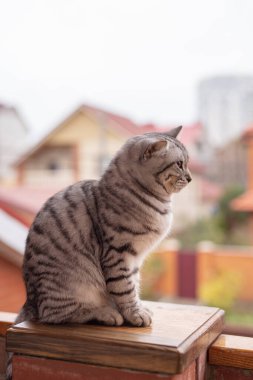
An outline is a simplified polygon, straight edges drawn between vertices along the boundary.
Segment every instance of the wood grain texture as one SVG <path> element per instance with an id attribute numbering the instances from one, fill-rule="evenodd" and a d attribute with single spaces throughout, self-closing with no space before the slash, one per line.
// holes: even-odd
<path id="1" fill-rule="evenodd" d="M 218 366 L 208 365 L 205 380 L 253 380 L 253 370 L 248 369 L 244 369 L 232 367 L 220 366 Z"/>
<path id="2" fill-rule="evenodd" d="M 24 322 L 9 329 L 7 335 L 7 349 L 12 352 L 42 357 L 53 358 L 78 362 L 122 368 L 154 373 L 173 374 L 183 372 L 216 338 L 221 333 L 223 325 L 223 311 L 216 308 L 148 302 L 146 304 L 154 313 L 152 326 L 147 328 L 124 327 L 109 327 L 93 325 L 61 325 L 55 326 Z"/>
<path id="3" fill-rule="evenodd" d="M 253 338 L 247 337 L 242 337 L 230 335 L 226 335 L 222 334 L 212 345 L 209 350 L 209 364 L 214 365 L 228 366 L 240 368 L 245 369 L 253 369 Z"/>
<path id="4" fill-rule="evenodd" d="M 6 368 L 6 364 L 7 356 L 5 348 L 6 348 L 5 341 L 6 340 L 2 337 L 0 337 L 0 375 L 5 373 Z"/>

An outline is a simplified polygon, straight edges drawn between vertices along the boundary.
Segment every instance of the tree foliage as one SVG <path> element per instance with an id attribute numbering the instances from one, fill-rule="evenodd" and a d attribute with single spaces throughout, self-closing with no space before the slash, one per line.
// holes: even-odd
<path id="1" fill-rule="evenodd" d="M 242 281 L 242 277 L 240 273 L 228 271 L 225 271 L 218 273 L 210 280 L 201 286 L 199 297 L 202 302 L 208 305 L 222 308 L 228 311 L 233 307 L 236 300 L 239 294 L 241 287 Z"/>
<path id="2" fill-rule="evenodd" d="M 194 248 L 197 243 L 204 240 L 209 240 L 217 244 L 230 244 L 247 245 L 250 241 L 246 225 L 247 219 L 248 217 L 246 213 L 238 212 L 231 209 L 231 201 L 240 195 L 244 191 L 242 187 L 235 186 L 226 190 L 217 203 L 217 207 L 211 216 L 207 218 L 198 221 L 182 232 L 177 236 L 184 247 L 190 248 Z"/>
<path id="3" fill-rule="evenodd" d="M 247 220 L 247 214 L 242 212 L 234 211 L 231 207 L 231 201 L 242 194 L 245 190 L 240 186 L 235 186 L 226 190 L 221 198 L 218 203 L 218 214 L 220 226 L 226 234 L 230 234 L 236 227 Z"/>

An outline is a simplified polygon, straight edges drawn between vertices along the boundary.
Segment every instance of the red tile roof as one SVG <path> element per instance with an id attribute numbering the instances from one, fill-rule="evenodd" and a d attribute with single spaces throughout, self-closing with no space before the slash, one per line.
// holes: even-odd
<path id="1" fill-rule="evenodd" d="M 0 187 L 0 207 L 4 208 L 4 205 L 9 205 L 14 207 L 22 211 L 28 212 L 35 215 L 39 210 L 45 201 L 51 196 L 61 189 L 59 188 L 42 188 L 20 187 L 15 187 L 11 188 L 7 187 Z"/>
<path id="2" fill-rule="evenodd" d="M 179 126 L 179 125 L 160 126 L 154 123 L 138 124 L 134 122 L 130 119 L 111 112 L 87 105 L 82 105 L 79 110 L 91 112 L 95 116 L 102 121 L 104 120 L 110 126 L 114 128 L 117 126 L 122 128 L 131 135 L 144 134 L 142 133 L 168 131 L 173 128 Z M 183 128 L 180 134 L 180 140 L 185 144 L 191 143 L 200 137 L 203 129 L 201 123 L 194 123 Z"/>
<path id="3" fill-rule="evenodd" d="M 162 127 L 152 123 L 144 124 L 138 124 L 127 118 L 108 111 L 104 110 L 88 105 L 82 105 L 75 110 L 72 114 L 56 127 L 52 130 L 24 154 L 16 163 L 17 166 L 24 162 L 28 158 L 41 147 L 43 146 L 50 137 L 55 132 L 62 127 L 73 117 L 80 112 L 88 113 L 92 116 L 102 124 L 103 123 L 108 127 L 121 132 L 126 138 L 131 136 L 145 133 L 150 132 L 161 132 L 165 130 L 169 130 L 179 125 L 171 125 L 166 127 Z M 191 125 L 183 128 L 182 132 L 180 134 L 180 140 L 186 145 L 190 144 L 200 137 L 202 130 L 202 126 L 199 122 L 195 124 Z"/>
<path id="4" fill-rule="evenodd" d="M 202 178 L 201 181 L 201 189 L 202 199 L 205 201 L 216 201 L 221 197 L 223 190 L 224 189 L 220 186 L 206 179 Z"/>
<path id="5" fill-rule="evenodd" d="M 201 123 L 196 123 L 185 127 L 186 128 L 183 128 L 179 136 L 181 136 L 179 138 L 186 146 L 192 144 L 197 141 L 200 140 L 203 130 L 203 127 Z"/>
<path id="6" fill-rule="evenodd" d="M 250 127 L 243 132 L 242 137 L 243 140 L 247 140 L 253 138 L 253 128 L 252 126 Z"/>
<path id="7" fill-rule="evenodd" d="M 138 127 L 136 123 L 135 123 L 131 120 L 127 118 L 111 112 L 95 107 L 88 105 L 83 105 L 78 109 L 83 112 L 88 112 L 99 121 L 102 123 L 104 122 L 107 126 L 114 128 L 116 127 L 121 129 L 121 131 L 126 133 L 130 135 L 135 134 L 136 134 L 136 130 Z"/>
<path id="8" fill-rule="evenodd" d="M 253 190 L 249 190 L 240 196 L 234 199 L 230 204 L 232 209 L 236 211 L 251 212 L 253 212 Z"/>

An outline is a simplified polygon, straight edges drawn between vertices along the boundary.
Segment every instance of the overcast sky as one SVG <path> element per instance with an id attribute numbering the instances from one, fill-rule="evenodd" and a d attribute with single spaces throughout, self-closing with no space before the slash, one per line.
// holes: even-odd
<path id="1" fill-rule="evenodd" d="M 253 74 L 253 0 L 38 0 L 0 0 L 0 102 L 17 106 L 30 127 L 36 130 L 45 130 L 53 126 L 83 102 L 104 107 L 130 117 L 139 122 L 156 122 L 161 124 L 180 123 L 192 123 L 197 117 L 197 85 L 202 78 L 219 74 Z"/>

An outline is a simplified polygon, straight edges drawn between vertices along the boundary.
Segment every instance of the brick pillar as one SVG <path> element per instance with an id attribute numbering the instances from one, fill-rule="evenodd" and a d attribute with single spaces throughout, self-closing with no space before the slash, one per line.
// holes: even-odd
<path id="1" fill-rule="evenodd" d="M 72 325 L 46 325 L 30 322 L 24 322 L 16 325 L 9 329 L 7 335 L 7 350 L 14 353 L 13 364 L 13 380 L 78 380 L 118 379 L 131 380 L 158 380 L 162 378 L 168 380 L 204 380 L 206 360 L 206 351 L 223 329 L 223 318 L 224 312 L 216 308 L 211 307 L 145 302 L 143 303 L 153 311 L 153 321 L 152 326 L 144 328 L 127 326 L 115 327 L 86 324 Z"/>

